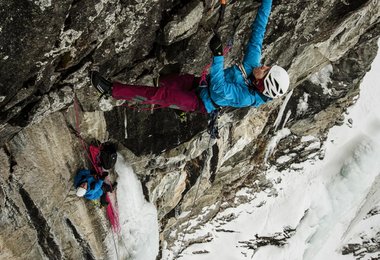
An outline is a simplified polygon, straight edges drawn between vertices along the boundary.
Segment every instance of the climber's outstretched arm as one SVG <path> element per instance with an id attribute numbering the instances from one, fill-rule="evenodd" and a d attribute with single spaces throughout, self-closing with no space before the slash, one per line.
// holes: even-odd
<path id="1" fill-rule="evenodd" d="M 243 61 L 243 65 L 248 75 L 252 73 L 253 68 L 261 66 L 260 60 L 261 62 L 261 57 L 262 45 L 266 28 L 271 10 L 272 4 L 272 0 L 262 0 L 262 3 L 258 10 L 256 17 L 251 27 L 252 32 L 247 47 Z"/>

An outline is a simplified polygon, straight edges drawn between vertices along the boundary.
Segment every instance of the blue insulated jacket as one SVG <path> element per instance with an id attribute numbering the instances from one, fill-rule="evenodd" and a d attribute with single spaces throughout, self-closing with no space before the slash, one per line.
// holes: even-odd
<path id="1" fill-rule="evenodd" d="M 271 99 L 265 97 L 257 91 L 249 89 L 240 70 L 237 65 L 224 69 L 224 56 L 214 56 L 212 65 L 210 71 L 209 91 L 207 88 L 202 88 L 200 92 L 200 96 L 208 113 L 209 113 L 216 109 L 211 101 L 210 96 L 215 103 L 220 106 L 229 106 L 237 108 L 251 106 L 257 107 Z M 242 64 L 247 74 L 250 75 L 255 67 L 262 66 L 260 65 L 262 45 L 267 23 L 271 10 L 272 0 L 263 0 L 261 5 L 258 10 L 256 17 L 251 27 L 252 32 L 243 60 Z"/>
<path id="2" fill-rule="evenodd" d="M 81 183 L 86 182 L 87 182 L 88 186 L 87 191 L 84 197 L 90 200 L 95 200 L 99 198 L 100 198 L 103 193 L 102 187 L 103 183 L 103 180 L 98 180 L 93 177 L 90 170 L 85 170 L 83 169 L 78 172 L 74 179 L 74 184 L 75 188 L 79 187 Z M 93 186 L 93 189 L 91 189 L 91 186 Z"/>

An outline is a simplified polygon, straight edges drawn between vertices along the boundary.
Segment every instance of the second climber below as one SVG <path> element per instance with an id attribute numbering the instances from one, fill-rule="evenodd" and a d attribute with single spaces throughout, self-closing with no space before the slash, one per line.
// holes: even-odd
<path id="1" fill-rule="evenodd" d="M 221 107 L 232 107 L 239 108 L 251 106 L 257 107 L 273 99 L 281 96 L 287 92 L 290 82 L 288 73 L 281 67 L 276 65 L 270 66 L 265 66 L 260 63 L 261 59 L 262 45 L 266 28 L 272 5 L 272 0 L 263 0 L 251 28 L 251 35 L 247 45 L 243 60 L 241 64 L 232 66 L 224 69 L 224 63 L 223 48 L 221 40 L 219 36 L 215 34 L 210 41 L 210 48 L 213 54 L 213 60 L 207 80 L 200 82 L 198 77 L 190 74 L 179 75 L 175 74 L 169 75 L 161 79 L 158 87 L 132 85 L 109 81 L 104 78 L 96 71 L 91 71 L 91 83 L 100 93 L 110 95 L 116 99 L 132 101 L 140 101 L 141 104 L 153 104 L 162 107 L 169 107 L 188 112 L 194 112 L 211 113 Z"/>
<path id="2" fill-rule="evenodd" d="M 76 189 L 76 195 L 79 197 L 84 197 L 89 200 L 95 200 L 100 199 L 100 204 L 103 206 L 108 205 L 106 197 L 106 192 L 113 192 L 117 186 L 117 182 L 115 182 L 111 185 L 105 182 L 104 179 L 108 176 L 108 172 L 103 172 L 102 175 L 98 175 L 95 171 L 84 169 L 79 170 L 74 179 L 74 186 Z"/>

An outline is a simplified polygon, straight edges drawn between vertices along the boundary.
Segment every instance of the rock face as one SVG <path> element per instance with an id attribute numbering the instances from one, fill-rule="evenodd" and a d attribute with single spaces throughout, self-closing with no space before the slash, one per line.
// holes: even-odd
<path id="1" fill-rule="evenodd" d="M 210 141 L 206 131 L 207 117 L 196 114 L 185 114 L 169 109 L 145 111 L 131 110 L 124 106 L 113 107 L 117 102 L 113 100 L 101 100 L 99 105 L 97 93 L 90 85 L 87 72 L 91 67 L 98 67 L 101 73 L 114 80 L 150 85 L 155 77 L 173 72 L 200 74 L 203 68 L 211 60 L 207 44 L 218 16 L 218 5 L 211 1 L 146 0 L 58 1 L 4 1 L 0 3 L 0 99 L 0 158 L 2 165 L 0 172 L 0 259 L 107 259 L 105 236 L 109 231 L 103 210 L 88 202 L 76 199 L 72 185 L 72 178 L 78 169 L 90 166 L 84 156 L 80 141 L 70 130 L 78 126 L 85 141 L 110 139 L 119 144 L 119 148 L 131 151 L 129 160 L 142 182 L 147 198 L 156 205 L 161 226 L 161 245 L 171 249 L 183 229 L 184 218 L 177 218 L 183 212 L 191 211 L 190 217 L 196 217 L 206 205 L 219 205 L 201 221 L 208 222 L 240 188 L 258 183 L 257 190 L 270 189 L 271 185 L 260 172 L 268 165 L 274 165 L 280 169 L 289 167 L 312 156 L 323 157 L 322 146 L 329 128 L 343 122 L 345 109 L 354 103 L 359 93 L 359 84 L 376 54 L 380 28 L 379 24 L 380 8 L 377 0 L 347 1 L 319 1 L 303 2 L 275 1 L 270 19 L 263 48 L 263 63 L 281 65 L 290 71 L 292 92 L 287 96 L 258 108 L 223 109 L 220 120 L 221 139 Z M 224 40 L 233 40 L 233 47 L 226 60 L 226 67 L 241 59 L 248 36 L 249 28 L 260 2 L 244 1 L 233 1 L 227 7 L 224 21 L 219 29 Z M 277 135 L 282 140 L 271 151 L 269 141 Z M 358 245 L 347 245 L 342 251 L 346 254 L 357 251 Z M 305 149 L 304 137 L 308 137 L 307 146 L 313 145 L 314 149 Z M 196 193 L 198 202 L 192 207 Z"/>

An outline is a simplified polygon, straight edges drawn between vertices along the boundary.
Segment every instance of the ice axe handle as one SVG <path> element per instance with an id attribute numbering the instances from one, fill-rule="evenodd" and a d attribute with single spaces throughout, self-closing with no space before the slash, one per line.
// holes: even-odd
<path id="1" fill-rule="evenodd" d="M 220 4 L 221 4 L 220 8 L 219 17 L 217 23 L 215 24 L 214 31 L 217 31 L 224 18 L 224 16 L 226 5 L 226 0 L 220 0 Z"/>

